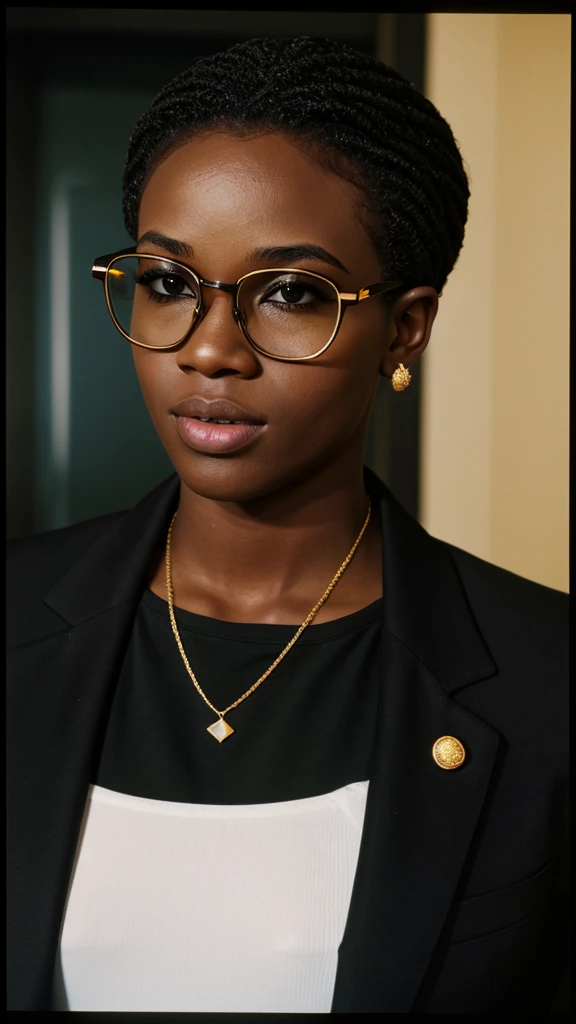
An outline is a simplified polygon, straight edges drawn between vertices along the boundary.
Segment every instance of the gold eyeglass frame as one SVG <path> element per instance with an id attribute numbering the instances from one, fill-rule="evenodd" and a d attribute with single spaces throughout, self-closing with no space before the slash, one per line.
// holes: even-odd
<path id="1" fill-rule="evenodd" d="M 203 279 L 188 265 L 172 258 L 154 254 L 138 252 L 135 246 L 95 258 L 92 268 L 92 276 L 103 283 L 108 311 L 117 330 L 132 344 L 154 351 L 169 351 L 182 345 L 190 336 L 202 318 L 202 288 L 207 287 L 225 291 L 233 296 L 232 315 L 249 344 L 259 353 L 274 360 L 299 362 L 315 359 L 328 349 L 334 340 L 341 326 L 344 314 L 347 308 L 375 295 L 394 290 L 402 285 L 402 281 L 381 282 L 362 288 L 356 292 L 341 292 L 332 280 L 324 276 L 302 268 L 267 268 L 250 272 L 244 275 L 234 284 Z M 250 337 L 238 305 L 238 298 L 243 282 L 254 276 L 271 273 L 283 273 L 306 274 L 330 285 L 336 293 L 338 304 L 338 314 L 335 328 L 328 342 L 312 355 L 291 357 L 274 355 L 262 348 Z M 108 282 L 112 264 L 123 257 L 138 255 L 145 259 L 152 259 L 168 263 L 172 266 L 182 268 L 187 274 L 191 274 L 198 284 L 199 302 L 193 314 L 189 330 L 181 339 L 174 343 L 164 346 L 154 346 L 139 342 L 129 336 L 122 328 L 115 317 L 110 299 Z"/>

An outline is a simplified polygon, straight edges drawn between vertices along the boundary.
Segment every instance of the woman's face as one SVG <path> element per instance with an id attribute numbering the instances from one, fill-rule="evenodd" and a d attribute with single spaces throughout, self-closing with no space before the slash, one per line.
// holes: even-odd
<path id="1" fill-rule="evenodd" d="M 244 501 L 265 496 L 330 467 L 347 472 L 361 464 L 365 434 L 391 325 L 382 298 L 374 297 L 348 309 L 334 341 L 324 354 L 308 362 L 281 362 L 257 353 L 245 338 L 232 316 L 232 297 L 226 292 L 203 288 L 204 315 L 186 341 L 176 350 L 156 351 L 132 346 L 135 366 L 147 407 L 159 436 L 181 480 L 194 492 L 217 500 Z M 139 213 L 139 239 L 151 231 L 186 244 L 191 255 L 177 257 L 205 280 L 232 283 L 251 271 L 282 266 L 302 268 L 329 277 L 341 291 L 353 292 L 382 279 L 374 248 L 358 217 L 353 187 L 325 171 L 282 136 L 272 134 L 248 140 L 219 132 L 192 140 L 171 153 L 156 169 L 143 192 Z M 239 446 L 219 445 L 213 429 L 187 423 L 181 408 L 189 399 L 228 400 L 259 424 Z M 320 248 L 327 254 L 302 257 L 254 254 L 256 250 L 305 245 Z M 139 250 L 167 257 L 175 255 L 158 243 L 141 241 Z M 203 430 L 213 441 L 203 441 L 197 432 Z"/>

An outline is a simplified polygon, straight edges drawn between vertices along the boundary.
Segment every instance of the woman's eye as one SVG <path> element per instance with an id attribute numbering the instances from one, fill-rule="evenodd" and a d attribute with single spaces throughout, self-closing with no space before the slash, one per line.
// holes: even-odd
<path id="1" fill-rule="evenodd" d="M 272 288 L 268 292 L 265 297 L 265 301 L 271 301 L 279 304 L 304 305 L 312 303 L 322 299 L 323 296 L 311 288 L 310 285 L 300 282 L 295 281 L 293 282 L 279 282 Z"/>
<path id="2" fill-rule="evenodd" d="M 302 283 L 283 283 L 277 290 L 276 295 L 276 302 L 279 295 L 284 302 L 295 304 L 300 303 L 307 295 L 309 302 L 311 293 Z"/>
<path id="3" fill-rule="evenodd" d="M 148 282 L 153 291 L 166 296 L 187 296 L 194 297 L 194 294 L 185 280 L 181 277 L 177 275 L 163 275 Z"/>
<path id="4" fill-rule="evenodd" d="M 153 273 L 145 272 L 137 278 L 137 283 L 147 287 L 159 297 L 168 298 L 173 297 L 178 298 L 183 297 L 197 298 L 187 281 L 182 276 L 175 274 L 152 272 Z"/>

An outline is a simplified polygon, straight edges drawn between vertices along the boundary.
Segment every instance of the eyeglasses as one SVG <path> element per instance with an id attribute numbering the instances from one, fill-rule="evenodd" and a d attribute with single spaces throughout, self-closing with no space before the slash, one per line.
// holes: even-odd
<path id="1" fill-rule="evenodd" d="M 232 314 L 247 341 L 261 354 L 283 361 L 297 361 L 314 359 L 325 351 L 337 335 L 347 308 L 373 296 L 400 288 L 402 281 L 379 282 L 354 292 L 341 292 L 331 280 L 315 273 L 295 268 L 276 268 L 254 271 L 243 276 L 234 284 L 202 279 L 186 264 L 156 255 L 138 252 L 134 248 L 96 258 L 92 268 L 92 275 L 103 282 L 108 310 L 117 329 L 131 343 L 145 348 L 163 350 L 176 348 L 186 340 L 203 317 L 202 287 L 214 288 L 232 295 Z"/>

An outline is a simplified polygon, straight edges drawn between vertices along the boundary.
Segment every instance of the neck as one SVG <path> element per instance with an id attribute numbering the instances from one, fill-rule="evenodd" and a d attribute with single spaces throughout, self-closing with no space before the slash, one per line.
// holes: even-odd
<path id="1" fill-rule="evenodd" d="M 353 473 L 344 473 L 342 466 L 329 467 L 289 487 L 246 503 L 217 501 L 192 492 L 182 481 L 178 511 L 171 537 L 172 580 L 176 607 L 188 607 L 201 613 L 238 621 L 298 622 L 316 604 L 354 544 L 366 517 L 367 503 L 361 463 Z M 318 620 L 345 613 L 348 604 L 367 604 L 358 590 L 369 566 L 373 575 L 375 565 L 380 580 L 378 516 L 374 514 L 352 560 L 323 609 L 332 606 Z"/>

